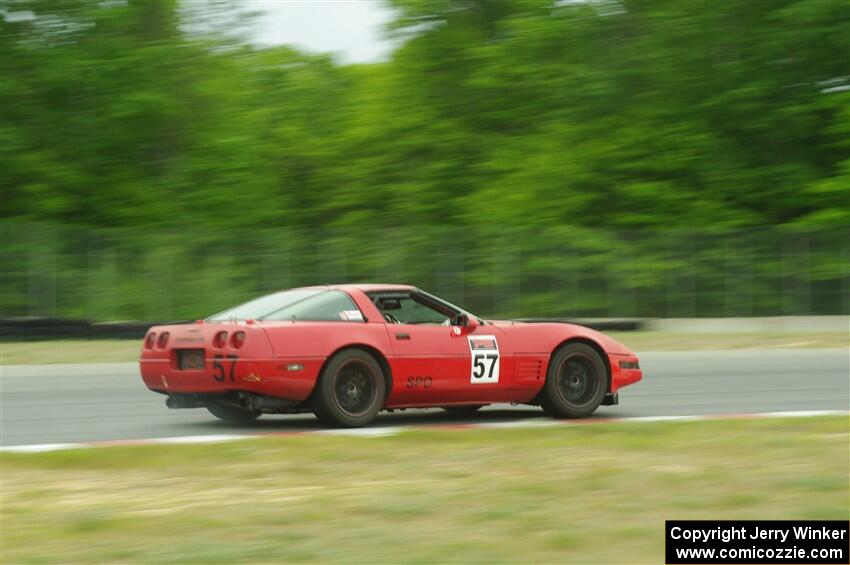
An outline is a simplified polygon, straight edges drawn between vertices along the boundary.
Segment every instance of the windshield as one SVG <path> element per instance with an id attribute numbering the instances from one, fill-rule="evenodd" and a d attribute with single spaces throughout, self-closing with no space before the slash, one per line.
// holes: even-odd
<path id="1" fill-rule="evenodd" d="M 455 310 L 455 314 L 460 313 L 476 319 L 480 324 L 486 324 L 487 322 L 483 319 L 457 306 L 431 294 L 421 290 L 416 291 L 428 300 L 441 304 L 451 310 Z"/>
<path id="2" fill-rule="evenodd" d="M 243 320 L 263 318 L 297 302 L 319 294 L 326 291 L 322 289 L 296 289 L 283 291 L 261 297 L 218 313 L 208 318 L 209 321 L 226 321 L 232 319 Z"/>

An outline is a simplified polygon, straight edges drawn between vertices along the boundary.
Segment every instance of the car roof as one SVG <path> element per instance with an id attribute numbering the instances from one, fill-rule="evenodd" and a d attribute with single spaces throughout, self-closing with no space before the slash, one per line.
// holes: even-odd
<path id="1" fill-rule="evenodd" d="M 327 288 L 343 290 L 358 290 L 365 293 L 383 291 L 406 291 L 417 290 L 417 288 L 411 285 L 393 284 L 367 283 L 355 284 L 336 284 L 320 285 L 305 287 L 300 287 L 307 289 L 316 289 Z"/>

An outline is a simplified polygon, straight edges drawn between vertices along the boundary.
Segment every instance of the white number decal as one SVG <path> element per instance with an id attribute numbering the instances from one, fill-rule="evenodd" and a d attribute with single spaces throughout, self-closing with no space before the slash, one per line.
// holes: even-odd
<path id="1" fill-rule="evenodd" d="M 500 369 L 498 342 L 495 336 L 490 335 L 488 336 L 468 336 L 471 355 L 471 371 L 470 382 L 474 384 L 491 383 L 498 383 L 499 379 L 499 367 Z"/>

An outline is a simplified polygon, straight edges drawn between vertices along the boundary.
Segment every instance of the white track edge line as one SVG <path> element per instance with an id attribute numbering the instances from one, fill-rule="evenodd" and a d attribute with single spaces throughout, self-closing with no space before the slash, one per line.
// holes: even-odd
<path id="1" fill-rule="evenodd" d="M 810 410 L 808 411 L 783 411 L 754 413 L 654 416 L 591 419 L 587 420 L 521 420 L 506 422 L 463 423 L 431 426 L 420 425 L 407 427 L 399 426 L 346 429 L 302 430 L 292 431 L 290 435 L 319 435 L 372 438 L 393 436 L 408 430 L 418 431 L 432 429 L 438 431 L 457 427 L 467 429 L 543 428 L 564 425 L 585 425 L 597 423 L 641 423 L 664 422 L 684 422 L 706 420 L 751 419 L 766 418 L 791 418 L 850 415 L 850 410 Z M 38 453 L 85 448 L 143 445 L 172 444 L 199 444 L 246 440 L 288 434 L 284 432 L 281 434 L 269 433 L 245 434 L 223 434 L 167 437 L 143 439 L 109 440 L 87 442 L 35 444 L 0 446 L 0 452 L 25 453 Z"/>

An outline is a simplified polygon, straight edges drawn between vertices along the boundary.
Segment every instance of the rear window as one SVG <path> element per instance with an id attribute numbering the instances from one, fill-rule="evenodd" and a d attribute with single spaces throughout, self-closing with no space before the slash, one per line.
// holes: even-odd
<path id="1" fill-rule="evenodd" d="M 324 289 L 296 289 L 287 290 L 263 296 L 213 315 L 207 320 L 214 321 L 225 321 L 233 319 L 241 320 L 256 319 L 261 319 L 287 306 L 292 305 L 310 297 L 326 292 Z"/>
<path id="2" fill-rule="evenodd" d="M 346 293 L 336 290 L 327 290 L 293 303 L 260 318 L 264 320 L 298 320 L 321 321 L 363 321 L 362 315 L 353 301 Z"/>

